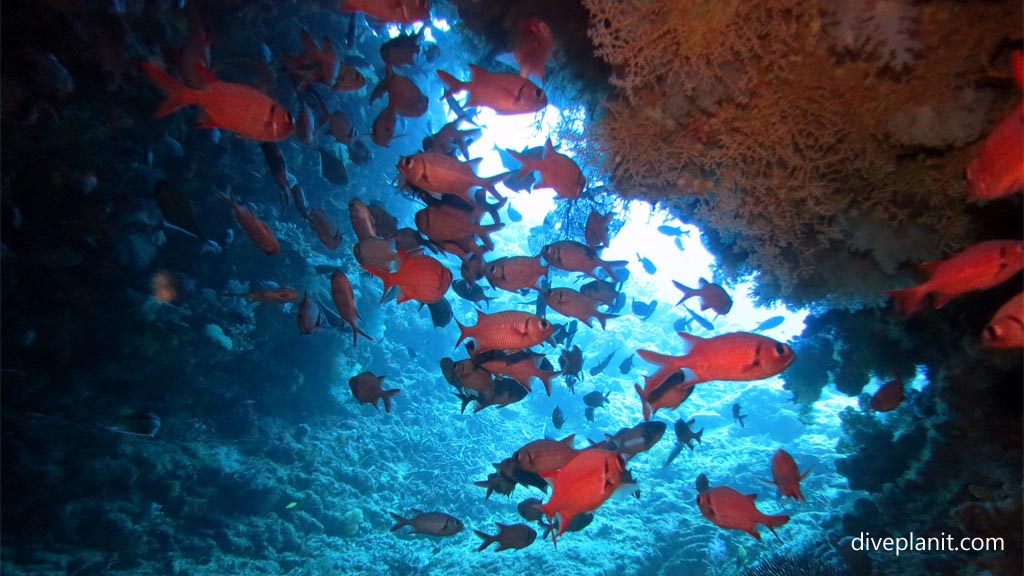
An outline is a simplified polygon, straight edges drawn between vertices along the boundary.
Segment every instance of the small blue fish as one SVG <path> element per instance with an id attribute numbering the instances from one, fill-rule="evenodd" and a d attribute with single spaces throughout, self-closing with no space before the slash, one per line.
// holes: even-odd
<path id="1" fill-rule="evenodd" d="M 511 204 L 509 204 L 506 209 L 508 217 L 511 222 L 520 222 L 522 219 L 522 215 L 517 211 L 513 208 Z"/>
<path id="2" fill-rule="evenodd" d="M 761 331 L 766 330 L 777 327 L 783 323 L 785 319 L 783 316 L 776 316 L 769 318 L 762 322 L 755 328 L 751 331 L 756 333 Z"/>
<path id="3" fill-rule="evenodd" d="M 689 332 L 691 326 L 693 322 L 693 318 L 679 318 L 674 322 L 673 326 L 673 330 L 678 333 L 679 332 Z"/>
<path id="4" fill-rule="evenodd" d="M 670 236 L 680 236 L 684 231 L 680 228 L 675 226 L 665 225 L 661 225 L 656 229 L 661 233 Z"/>
<path id="5" fill-rule="evenodd" d="M 648 274 L 652 274 L 656 273 L 657 269 L 655 265 L 647 257 L 643 257 L 637 252 L 637 259 L 642 265 L 644 269 Z"/>
<path id="6" fill-rule="evenodd" d="M 632 311 L 635 316 L 639 317 L 642 321 L 646 321 L 654 312 L 657 307 L 658 302 L 655 299 L 648 303 L 644 303 L 635 299 L 634 298 L 632 305 Z"/>
<path id="7" fill-rule="evenodd" d="M 630 354 L 629 356 L 620 363 L 619 368 L 620 373 L 624 375 L 629 373 L 632 369 L 634 354 Z"/>
<path id="8" fill-rule="evenodd" d="M 714 329 L 714 324 L 710 321 L 704 317 L 698 314 L 684 304 L 681 304 L 690 314 L 701 326 L 710 331 Z"/>

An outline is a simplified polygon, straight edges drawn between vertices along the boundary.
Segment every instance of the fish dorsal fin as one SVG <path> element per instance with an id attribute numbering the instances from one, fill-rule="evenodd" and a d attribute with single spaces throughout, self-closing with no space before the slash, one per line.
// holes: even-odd
<path id="1" fill-rule="evenodd" d="M 197 62 L 194 66 L 194 72 L 196 72 L 201 86 L 204 87 L 214 83 L 222 82 L 215 76 L 212 71 L 201 62 Z"/>
<path id="2" fill-rule="evenodd" d="M 303 46 L 305 50 L 312 51 L 318 51 L 319 47 L 308 31 L 303 27 L 300 31 L 300 39 Z"/>
<path id="3" fill-rule="evenodd" d="M 487 70 L 477 65 L 473 64 L 468 64 L 471 72 L 471 82 L 484 77 L 490 74 Z"/>
<path id="4" fill-rule="evenodd" d="M 422 514 L 422 511 L 419 509 L 413 508 L 412 511 L 414 515 L 417 515 Z"/>
<path id="5" fill-rule="evenodd" d="M 481 163 L 483 158 L 476 158 L 469 160 L 465 162 L 473 171 L 475 173 L 478 171 L 480 163 Z"/>
<path id="6" fill-rule="evenodd" d="M 754 503 L 756 501 L 757 495 L 752 493 L 753 494 L 749 494 L 745 495 L 750 501 L 752 503 Z"/>
<path id="7" fill-rule="evenodd" d="M 942 264 L 942 261 L 933 261 L 931 262 L 925 262 L 918 265 L 919 269 L 930 274 L 934 272 L 937 267 Z"/>
<path id="8" fill-rule="evenodd" d="M 703 288 L 709 284 L 709 283 L 705 278 L 701 277 L 699 280 L 698 285 L 701 288 Z"/>
<path id="9" fill-rule="evenodd" d="M 574 442 L 575 434 L 572 434 L 560 441 L 564 443 L 570 447 L 574 447 Z"/>
<path id="10" fill-rule="evenodd" d="M 542 158 L 547 158 L 549 155 L 557 153 L 554 148 L 550 137 L 548 137 L 545 144 L 545 149 Z"/>

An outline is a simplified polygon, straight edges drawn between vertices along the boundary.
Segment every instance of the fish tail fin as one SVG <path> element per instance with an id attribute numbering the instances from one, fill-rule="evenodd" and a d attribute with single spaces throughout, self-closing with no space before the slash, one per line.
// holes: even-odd
<path id="1" fill-rule="evenodd" d="M 599 312 L 594 315 L 597 317 L 602 329 L 605 329 L 606 327 L 605 323 L 607 319 L 617 318 L 620 316 L 616 314 L 611 314 Z"/>
<path id="2" fill-rule="evenodd" d="M 353 346 L 356 347 L 357 345 L 358 336 L 361 335 L 368 340 L 372 341 L 375 339 L 364 331 L 356 326 L 353 326 Z"/>
<path id="3" fill-rule="evenodd" d="M 542 381 L 544 385 L 546 392 L 549 397 L 551 396 L 551 380 L 555 377 L 563 373 L 560 371 L 553 372 L 543 372 L 538 376 Z"/>
<path id="4" fill-rule="evenodd" d="M 491 544 L 497 541 L 497 535 L 490 535 L 486 533 L 479 530 L 474 530 L 474 533 L 484 541 L 480 545 L 476 550 L 476 552 L 480 552 L 486 548 Z"/>
<path id="5" fill-rule="evenodd" d="M 702 429 L 697 432 L 694 437 L 699 444 L 702 444 L 702 435 L 704 431 L 703 427 Z"/>
<path id="6" fill-rule="evenodd" d="M 468 337 L 471 337 L 467 331 L 468 327 L 462 324 L 456 318 L 455 321 L 460 331 L 460 335 L 455 345 L 455 348 L 458 348 L 461 343 Z"/>
<path id="7" fill-rule="evenodd" d="M 676 370 L 682 367 L 680 360 L 676 357 L 662 354 L 647 350 L 638 349 L 637 353 L 642 359 L 659 367 L 657 371 L 652 375 L 646 378 L 645 385 L 645 390 L 650 391 L 659 386 Z"/>
<path id="8" fill-rule="evenodd" d="M 615 269 L 629 265 L 629 261 L 625 260 L 619 260 L 617 261 L 601 261 L 600 267 L 606 271 L 610 278 L 615 282 L 619 282 L 619 277 L 615 274 Z"/>
<path id="9" fill-rule="evenodd" d="M 737 417 L 741 426 L 741 428 L 745 428 L 744 422 L 748 415 L 742 415 Z"/>
<path id="10" fill-rule="evenodd" d="M 446 86 L 446 90 L 440 100 L 442 101 L 451 96 L 455 93 L 465 89 L 465 83 L 461 82 L 448 72 L 439 69 L 435 72 L 439 78 Z"/>
<path id="11" fill-rule="evenodd" d="M 649 421 L 653 414 L 652 406 L 648 402 L 647 394 L 643 388 L 638 384 L 634 384 L 634 387 L 641 400 L 643 415 L 645 421 Z"/>
<path id="12" fill-rule="evenodd" d="M 500 183 L 515 175 L 516 171 L 511 171 L 499 174 L 484 179 L 483 187 L 496 199 L 500 202 L 504 202 L 506 198 L 496 191 L 496 184 Z"/>
<path id="13" fill-rule="evenodd" d="M 495 233 L 501 230 L 505 227 L 505 223 L 497 222 L 490 225 L 482 226 L 481 231 L 478 235 L 481 239 L 488 250 L 493 250 L 494 248 L 493 240 L 490 238 L 490 234 Z"/>
<path id="14" fill-rule="evenodd" d="M 139 64 L 141 69 L 154 84 L 167 95 L 166 100 L 159 107 L 155 114 L 157 118 L 163 117 L 182 107 L 193 103 L 193 90 L 171 76 L 165 71 L 150 61 L 144 61 Z"/>
<path id="15" fill-rule="evenodd" d="M 670 453 L 668 458 L 662 468 L 668 468 L 681 451 L 684 444 L 678 441 Z"/>
<path id="16" fill-rule="evenodd" d="M 402 390 L 398 389 L 392 389 L 383 391 L 381 396 L 386 412 L 390 414 L 391 406 L 392 406 L 391 399 Z"/>
<path id="17" fill-rule="evenodd" d="M 677 306 L 681 304 L 690 298 L 694 296 L 694 289 L 688 287 L 678 282 L 673 280 L 673 285 L 684 294 L 677 303 Z"/>
<path id="18" fill-rule="evenodd" d="M 411 525 L 411 519 L 405 518 L 393 512 L 388 512 L 396 522 L 391 526 L 390 531 L 393 532 L 407 525 Z"/>
<path id="19" fill-rule="evenodd" d="M 774 529 L 785 524 L 790 520 L 790 515 L 779 514 L 781 515 L 769 515 L 764 517 L 763 524 L 769 528 L 772 533 L 781 544 L 783 544 L 783 542 Z"/>
<path id="20" fill-rule="evenodd" d="M 921 311 L 927 308 L 927 303 L 925 298 L 926 292 L 918 286 L 898 290 L 883 292 L 892 297 L 893 306 L 897 313 L 903 316 L 908 316 Z"/>

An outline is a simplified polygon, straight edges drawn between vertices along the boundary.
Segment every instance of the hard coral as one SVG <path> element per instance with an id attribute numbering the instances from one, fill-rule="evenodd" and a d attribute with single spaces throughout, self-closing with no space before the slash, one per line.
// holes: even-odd
<path id="1" fill-rule="evenodd" d="M 983 132 L 1018 95 L 1007 88 L 994 97 L 991 112 L 975 110 L 969 103 L 986 104 L 989 99 L 973 92 L 996 76 L 1005 77 L 1006 41 L 1019 38 L 1020 3 L 961 4 L 946 1 L 921 5 L 897 1 L 851 0 L 836 3 L 638 0 L 584 0 L 591 13 L 590 34 L 599 55 L 614 68 L 610 83 L 617 88 L 591 132 L 599 158 L 616 188 L 628 195 L 659 201 L 715 234 L 727 271 L 735 275 L 759 273 L 759 300 L 785 299 L 791 304 L 819 303 L 854 308 L 875 303 L 879 291 L 892 285 L 897 264 L 962 246 L 981 232 L 966 212 L 960 175 L 972 151 L 960 147 Z M 903 229 L 914 229 L 915 242 L 888 246 L 866 240 L 878 228 Z M 969 115 L 938 128 L 931 117 L 947 109 Z M 842 271 L 856 265 L 858 283 L 846 289 L 851 276 Z"/>

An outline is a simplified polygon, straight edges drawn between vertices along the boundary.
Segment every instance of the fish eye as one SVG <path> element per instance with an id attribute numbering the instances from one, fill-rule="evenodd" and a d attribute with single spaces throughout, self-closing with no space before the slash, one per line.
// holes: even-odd
<path id="1" fill-rule="evenodd" d="M 777 356 L 785 356 L 789 353 L 786 345 L 779 343 L 777 343 L 775 347 L 775 352 Z"/>
<path id="2" fill-rule="evenodd" d="M 403 166 L 408 168 L 412 166 L 412 158 L 410 157 L 403 157 L 401 162 Z"/>
<path id="3" fill-rule="evenodd" d="M 997 327 L 993 326 L 987 326 L 984 330 L 982 337 L 982 340 L 986 342 L 991 342 L 996 341 L 999 337 L 999 331 Z"/>
<path id="4" fill-rule="evenodd" d="M 546 329 L 550 326 L 549 322 L 545 319 L 541 319 L 540 324 L 540 325 L 542 329 Z"/>
<path id="5" fill-rule="evenodd" d="M 544 98 L 544 93 L 543 89 L 539 88 L 537 88 L 535 92 L 535 97 L 539 100 Z"/>

